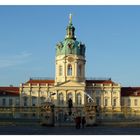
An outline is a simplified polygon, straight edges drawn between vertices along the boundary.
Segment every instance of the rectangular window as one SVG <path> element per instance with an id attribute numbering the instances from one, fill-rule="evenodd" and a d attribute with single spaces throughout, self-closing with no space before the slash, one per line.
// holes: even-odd
<path id="1" fill-rule="evenodd" d="M 16 106 L 20 105 L 19 104 L 19 98 L 16 98 Z"/>
<path id="2" fill-rule="evenodd" d="M 9 99 L 9 106 L 12 106 L 13 104 L 13 100 L 11 99 Z"/>
<path id="3" fill-rule="evenodd" d="M 131 101 L 132 100 L 128 99 L 128 106 L 131 106 Z"/>
<path id="4" fill-rule="evenodd" d="M 6 99 L 4 97 L 2 100 L 2 105 L 5 106 L 6 104 Z"/>
<path id="5" fill-rule="evenodd" d="M 62 76 L 63 72 L 62 70 L 62 66 L 59 66 L 59 76 Z"/>
<path id="6" fill-rule="evenodd" d="M 24 106 L 27 106 L 27 97 L 24 97 L 23 102 Z"/>
<path id="7" fill-rule="evenodd" d="M 36 106 L 37 102 L 37 98 L 36 97 L 32 97 L 32 106 Z"/>
<path id="8" fill-rule="evenodd" d="M 124 106 L 124 102 L 125 103 L 123 98 L 122 100 L 121 98 L 121 106 Z"/>
<path id="9" fill-rule="evenodd" d="M 134 105 L 137 106 L 138 104 L 138 100 L 136 99 L 134 99 Z"/>

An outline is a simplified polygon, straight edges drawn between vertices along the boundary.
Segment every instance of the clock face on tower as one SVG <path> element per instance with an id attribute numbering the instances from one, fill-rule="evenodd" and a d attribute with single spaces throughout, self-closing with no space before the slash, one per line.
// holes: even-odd
<path id="1" fill-rule="evenodd" d="M 74 58 L 72 57 L 68 57 L 68 62 L 73 62 L 74 60 Z"/>

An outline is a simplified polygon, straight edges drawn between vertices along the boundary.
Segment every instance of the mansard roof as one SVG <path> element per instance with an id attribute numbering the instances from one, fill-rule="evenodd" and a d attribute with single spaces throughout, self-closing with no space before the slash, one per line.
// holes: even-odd
<path id="1" fill-rule="evenodd" d="M 55 81 L 51 79 L 47 80 L 48 79 L 31 79 L 25 83 L 36 84 L 54 84 Z"/>
<path id="2" fill-rule="evenodd" d="M 110 79 L 107 79 L 103 80 L 86 80 L 86 85 L 99 84 L 116 84 Z"/>
<path id="3" fill-rule="evenodd" d="M 121 90 L 121 96 L 140 96 L 140 87 L 122 87 Z"/>
<path id="4" fill-rule="evenodd" d="M 18 96 L 19 94 L 19 87 L 13 87 L 9 86 L 11 87 L 0 87 L 0 96 Z"/>

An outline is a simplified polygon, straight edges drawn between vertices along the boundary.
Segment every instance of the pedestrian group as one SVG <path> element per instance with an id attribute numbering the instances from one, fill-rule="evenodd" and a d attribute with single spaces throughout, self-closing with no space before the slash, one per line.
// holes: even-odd
<path id="1" fill-rule="evenodd" d="M 82 118 L 79 116 L 78 115 L 75 119 L 76 128 L 79 129 L 81 128 L 81 124 L 82 124 L 82 128 L 86 127 L 85 126 L 85 122 L 86 123 L 85 117 L 82 117 Z"/>

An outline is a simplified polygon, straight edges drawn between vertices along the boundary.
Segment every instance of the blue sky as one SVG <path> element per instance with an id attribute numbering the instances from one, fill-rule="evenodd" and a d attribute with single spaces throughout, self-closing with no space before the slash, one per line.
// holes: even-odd
<path id="1" fill-rule="evenodd" d="M 83 42 L 86 46 L 86 77 L 111 77 L 114 81 L 119 83 L 123 86 L 140 86 L 140 77 L 139 79 L 140 70 L 140 6 L 0 6 L 0 86 L 7 86 L 11 84 L 17 86 L 21 83 L 25 82 L 31 77 L 55 77 L 55 47 L 56 43 L 63 40 L 65 36 L 66 32 L 66 27 L 68 24 L 68 19 L 69 13 L 73 13 L 73 24 L 77 30 L 75 32 L 78 40 Z"/>

